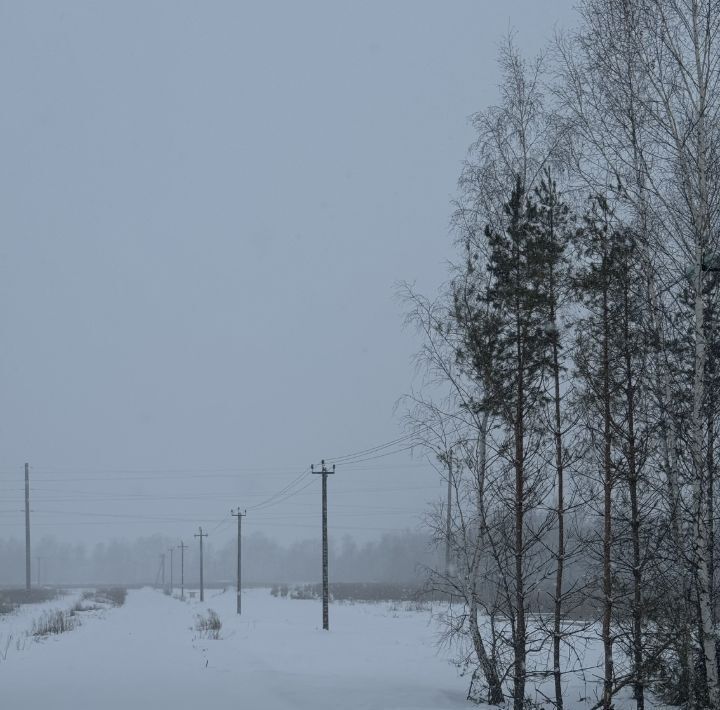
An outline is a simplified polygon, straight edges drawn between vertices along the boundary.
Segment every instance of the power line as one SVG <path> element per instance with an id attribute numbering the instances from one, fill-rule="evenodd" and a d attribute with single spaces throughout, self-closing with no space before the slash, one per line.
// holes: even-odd
<path id="1" fill-rule="evenodd" d="M 284 487 L 264 500 L 251 507 L 251 509 L 256 509 L 269 503 L 275 499 L 290 491 L 294 487 L 302 480 L 310 474 L 310 469 L 306 468 L 297 476 Z"/>
<path id="2" fill-rule="evenodd" d="M 259 466 L 243 467 L 239 466 L 212 468 L 109 468 L 79 467 L 75 466 L 61 467 L 50 467 L 34 466 L 33 471 L 39 475 L 36 480 L 42 480 L 63 482 L 75 480 L 79 481 L 96 480 L 93 476 L 67 476 L 67 472 L 72 473 L 108 474 L 112 476 L 118 476 L 123 480 L 135 480 L 123 474 L 137 474 L 134 479 L 147 481 L 147 474 L 166 475 L 176 480 L 178 476 L 205 478 L 210 477 L 236 477 L 239 473 L 254 474 L 261 472 L 265 475 L 272 474 L 282 475 L 286 472 L 294 470 L 294 466 L 290 466 Z M 351 459 L 371 460 L 380 457 L 364 458 L 416 438 L 422 434 L 433 430 L 436 426 L 454 418 L 455 414 L 446 414 L 437 423 L 422 425 L 413 431 L 380 444 L 356 451 L 327 458 L 327 462 L 338 462 L 349 463 Z M 412 445 L 382 455 L 394 455 L 410 449 Z M 0 475 L 16 475 L 12 470 L 1 470 Z M 97 480 L 107 480 L 107 476 L 98 476 Z M 41 474 L 51 474 L 51 478 L 46 478 Z"/>
<path id="3" fill-rule="evenodd" d="M 362 450 L 348 454 L 333 457 L 329 457 L 326 461 L 331 462 L 347 462 L 351 459 L 368 455 L 418 437 L 421 434 L 433 429 L 436 425 L 444 423 L 448 420 L 456 416 L 453 414 L 448 414 L 439 419 L 438 423 L 432 424 L 424 425 L 415 430 L 390 441 Z M 400 451 L 408 450 L 411 446 Z"/>
<path id="4" fill-rule="evenodd" d="M 226 517 L 227 516 L 223 516 L 212 529 L 209 534 L 212 534 L 220 530 L 228 524 L 228 521 Z"/>
<path id="5" fill-rule="evenodd" d="M 258 507 L 253 507 L 252 510 L 257 511 L 261 511 L 281 504 L 299 495 L 315 495 L 312 493 L 302 493 L 308 488 L 314 484 L 314 480 L 309 480 L 299 489 L 269 504 Z"/>
<path id="6" fill-rule="evenodd" d="M 80 477 L 54 476 L 50 477 L 33 475 L 33 490 L 54 492 L 56 488 L 47 488 L 43 485 L 37 486 L 37 482 L 51 486 L 61 486 L 64 491 L 69 490 L 64 487 L 69 482 L 99 482 L 103 483 L 116 482 L 123 484 L 130 480 L 137 480 L 151 485 L 154 481 L 171 480 L 178 480 L 177 476 L 168 476 L 148 478 L 147 476 L 135 476 L 131 477 L 119 476 L 88 476 Z M 404 463 L 384 464 L 380 466 L 357 466 L 351 463 L 344 466 L 344 470 L 355 471 L 383 471 L 401 469 L 428 469 L 428 463 Z M 179 478 L 179 480 L 188 480 L 211 478 L 219 478 L 237 480 L 237 474 L 197 474 Z M 297 471 L 296 467 L 289 467 L 285 469 L 274 469 L 270 471 L 262 471 L 262 477 L 275 476 L 283 476 L 290 472 Z M 25 489 L 21 487 L 4 487 L 0 482 L 0 493 L 22 493 Z M 412 447 L 406 447 L 392 453 L 400 453 Z M 0 475 L 10 475 L 10 472 L 0 472 Z M 74 490 L 79 494 L 87 492 L 83 490 Z M 366 460 L 372 460 L 371 456 Z"/>
<path id="7" fill-rule="evenodd" d="M 62 521 L 58 522 L 34 523 L 34 527 L 51 527 L 53 528 L 67 526 L 107 526 L 107 521 L 79 521 L 65 522 Z M 409 529 L 409 526 L 391 528 L 375 526 L 356 526 L 334 525 L 332 529 L 343 530 L 355 530 L 384 532 L 403 531 Z M 262 520 L 257 523 L 258 527 L 262 526 L 275 528 L 279 527 L 297 529 L 316 529 L 317 526 L 313 524 L 297 523 L 280 523 L 273 520 Z M 134 524 L 139 525 L 149 524 L 156 525 L 160 522 L 167 522 L 165 521 L 138 521 Z M 9 527 L 16 527 L 16 524 L 10 523 L 0 522 L 0 526 Z"/>
<path id="8" fill-rule="evenodd" d="M 288 467 L 235 467 L 208 469 L 136 468 L 86 469 L 91 475 L 68 477 L 62 468 L 34 467 L 33 471 L 40 471 L 42 475 L 33 478 L 49 486 L 65 484 L 72 481 L 85 482 L 101 482 L 141 480 L 145 483 L 171 478 L 178 479 L 236 478 L 243 473 L 264 472 L 263 475 L 285 475 Z M 238 493 L 176 496 L 119 493 L 115 495 L 93 495 L 90 490 L 70 491 L 65 488 L 53 497 L 55 490 L 40 485 L 36 502 L 61 502 L 122 501 L 145 502 L 179 500 L 219 500 Z M 375 470 L 370 467 L 359 467 L 362 463 L 391 457 L 409 451 L 417 445 L 417 437 L 434 427 L 426 425 L 414 431 L 381 444 L 338 456 L 327 461 L 342 462 L 351 470 Z M 247 510 L 263 511 L 284 503 L 299 495 L 308 495 L 304 491 L 313 484 L 312 469 L 305 469 L 273 494 L 252 493 L 244 495 L 251 497 L 266 496 Z M 190 522 L 189 518 L 170 516 L 52 510 L 40 510 L 40 515 L 110 518 L 132 521 L 136 524 L 145 523 L 179 523 Z M 358 488 L 335 491 L 339 495 L 351 493 L 436 488 L 432 486 L 404 486 L 400 488 Z M 38 523 L 42 525 L 81 525 L 104 524 L 99 521 L 76 520 L 72 522 Z M 211 532 L 219 532 L 229 521 L 224 516 L 216 523 Z M 207 534 L 201 532 L 199 536 L 201 549 L 203 539 Z M 257 522 L 273 520 L 262 515 Z M 368 529 L 359 527 L 344 526 L 345 529 Z M 392 465 L 384 465 L 381 470 L 393 469 Z M 68 468 L 69 472 L 76 473 L 78 468 Z M 454 415 L 448 415 L 439 421 L 445 421 Z M 291 527 L 303 527 L 292 523 Z M 148 480 L 148 473 L 154 475 Z M 19 492 L 23 489 L 9 489 Z M 366 507 L 363 516 L 369 512 Z"/>

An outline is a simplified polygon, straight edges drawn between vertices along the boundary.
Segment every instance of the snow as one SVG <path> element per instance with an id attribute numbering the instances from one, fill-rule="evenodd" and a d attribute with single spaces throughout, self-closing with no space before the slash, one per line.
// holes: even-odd
<path id="1" fill-rule="evenodd" d="M 27 647 L 32 641 L 26 635 L 32 631 L 33 621 L 40 618 L 44 613 L 60 608 L 68 610 L 78 599 L 81 592 L 69 591 L 58 599 L 36 604 L 22 605 L 10 613 L 0 616 L 0 675 L 2 671 L 3 661 L 11 658 L 14 654 Z"/>
<path id="2" fill-rule="evenodd" d="M 0 685 L 5 708 L 76 710 L 101 708 L 105 710 L 259 708 L 263 710 L 453 710 L 477 707 L 466 700 L 469 677 L 461 677 L 449 658 L 458 651 L 437 650 L 441 626 L 429 612 L 404 603 L 331 603 L 330 632 L 322 631 L 322 603 L 271 596 L 269 589 L 254 589 L 243 592 L 243 615 L 237 617 L 235 591 L 207 590 L 205 604 L 195 598 L 182 601 L 152 589 L 131 590 L 123 607 L 80 613 L 81 625 L 68 633 L 39 640 L 25 634 L 32 629 L 32 622 L 51 609 L 69 609 L 80 596 L 80 590 L 48 603 L 26 606 L 0 619 Z M 601 689 L 602 648 L 597 627 L 575 642 L 576 655 L 565 650 L 564 694 L 569 710 L 587 710 L 596 703 Z M 223 622 L 219 640 L 206 639 L 194 628 L 198 614 L 206 615 L 212 608 Z M 551 676 L 528 680 L 528 695 L 539 704 L 553 692 Z M 529 655 L 529 666 L 550 667 L 549 647 Z M 615 698 L 617 710 L 630 710 L 635 706 L 628 687 Z M 648 697 L 648 708 L 659 710 L 662 706 Z M 4 640 L 12 635 L 13 642 L 6 647 Z M 581 665 L 585 672 L 571 671 Z"/>
<path id="3" fill-rule="evenodd" d="M 101 708 L 105 710 L 235 708 L 338 710 L 369 709 L 398 710 L 451 710 L 470 707 L 465 698 L 466 682 L 435 645 L 437 630 L 427 613 L 403 610 L 402 605 L 376 604 L 331 604 L 330 633 L 321 629 L 321 604 L 314 601 L 274 598 L 267 589 L 250 589 L 243 594 L 243 616 L 235 614 L 235 593 L 208 591 L 204 605 L 195 600 L 183 602 L 152 589 L 130 590 L 124 607 L 82 614 L 82 626 L 68 633 L 40 641 L 29 641 L 21 651 L 12 649 L 0 667 L 4 706 L 28 710 Z M 7 633 L 11 624 L 17 634 L 21 619 L 26 627 L 46 608 L 68 608 L 73 601 L 67 599 L 27 608 L 13 619 L 0 619 L 0 633 Z M 201 639 L 194 627 L 196 614 L 213 608 L 223 621 L 220 640 Z"/>

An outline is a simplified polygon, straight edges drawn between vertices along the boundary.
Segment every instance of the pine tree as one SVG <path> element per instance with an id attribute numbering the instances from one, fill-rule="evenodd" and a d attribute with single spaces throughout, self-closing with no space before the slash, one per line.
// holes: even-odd
<path id="1" fill-rule="evenodd" d="M 565 455 L 563 443 L 563 395 L 561 391 L 562 357 L 563 343 L 558 313 L 568 289 L 567 270 L 565 251 L 570 239 L 570 211 L 559 192 L 548 168 L 535 193 L 537 205 L 535 226 L 544 268 L 541 285 L 547 310 L 545 328 L 550 354 L 551 409 L 550 426 L 554 445 L 557 530 L 557 546 L 555 556 L 555 578 L 553 628 L 552 636 L 553 648 L 553 671 L 555 690 L 555 707 L 559 710 L 563 709 L 561 656 L 563 604 L 565 594 L 563 579 L 566 555 L 565 510 Z"/>
<path id="2" fill-rule="evenodd" d="M 492 279 L 486 298 L 497 321 L 496 346 L 491 386 L 498 416 L 504 421 L 508 431 L 508 455 L 514 475 L 512 507 L 512 555 L 514 562 L 512 577 L 514 599 L 510 600 L 513 649 L 513 693 L 515 710 L 523 710 L 525 694 L 528 636 L 527 622 L 526 557 L 528 544 L 526 538 L 526 515 L 537 492 L 529 478 L 527 455 L 528 441 L 536 433 L 537 413 L 547 400 L 543 385 L 543 374 L 548 368 L 548 295 L 542 287 L 548 253 L 543 237 L 536 227 L 537 214 L 536 207 L 526 196 L 525 188 L 518 177 L 505 208 L 506 227 L 502 231 L 487 227 L 485 232 L 488 244 L 488 270 Z"/>

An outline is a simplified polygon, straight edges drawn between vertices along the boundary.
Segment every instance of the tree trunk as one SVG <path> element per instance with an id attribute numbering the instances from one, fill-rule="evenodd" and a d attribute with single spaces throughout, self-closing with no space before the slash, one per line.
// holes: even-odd
<path id="1" fill-rule="evenodd" d="M 700 27 L 701 18 L 698 0 L 692 0 L 690 9 L 692 38 L 697 84 L 697 118 L 695 128 L 696 149 L 697 187 L 689 193 L 698 196 L 692 209 L 695 234 L 694 324 L 695 348 L 692 420 L 691 425 L 691 450 L 694 472 L 695 529 L 694 533 L 696 574 L 701 632 L 701 639 L 704 655 L 708 700 L 711 707 L 720 709 L 720 685 L 718 674 L 716 643 L 712 605 L 712 592 L 709 571 L 709 533 L 708 529 L 709 493 L 707 484 L 706 465 L 702 451 L 705 425 L 702 409 L 706 397 L 705 384 L 706 347 L 703 292 L 704 270 L 704 249 L 709 243 L 711 225 L 708 174 L 709 139 L 706 124 L 709 84 L 713 74 L 707 70 L 705 52 L 708 39 L 705 29 Z"/>
<path id="2" fill-rule="evenodd" d="M 469 619 L 471 634 L 474 650 L 488 686 L 488 704 L 501 705 L 504 699 L 501 683 L 497 670 L 494 663 L 487 653 L 478 624 L 477 613 L 478 615 L 477 595 L 474 587 L 470 610 Z"/>
<path id="3" fill-rule="evenodd" d="M 631 509 L 631 536 L 633 555 L 633 595 L 632 618 L 632 640 L 634 675 L 634 694 L 637 710 L 644 710 L 645 705 L 644 688 L 643 639 L 642 635 L 643 615 L 642 588 L 642 566 L 640 540 L 640 516 L 638 498 L 638 478 L 635 429 L 635 394 L 629 324 L 630 320 L 628 288 L 628 284 L 624 283 L 624 311 L 623 315 L 624 337 L 625 380 L 627 410 L 627 449 L 628 481 Z"/>
<path id="4" fill-rule="evenodd" d="M 526 671 L 526 630 L 523 555 L 524 557 L 524 482 L 524 377 L 523 338 L 519 309 L 516 318 L 516 408 L 514 428 L 515 450 L 515 512 L 515 527 L 514 554 L 515 560 L 516 618 L 514 641 L 514 710 L 524 710 Z"/>
<path id="5" fill-rule="evenodd" d="M 613 606 L 613 595 L 611 560 L 612 530 L 612 499 L 613 479 L 611 453 L 610 367 L 609 343 L 610 332 L 607 284 L 607 279 L 604 286 L 602 301 L 603 343 L 602 368 L 604 409 L 603 484 L 604 503 L 603 510 L 604 519 L 603 530 L 603 604 L 602 637 L 604 656 L 604 670 L 602 704 L 603 710 L 612 710 L 614 672 L 613 649 L 613 640 L 611 632 L 611 625 Z"/>
<path id="6" fill-rule="evenodd" d="M 552 366 L 554 390 L 555 447 L 557 495 L 558 537 L 556 559 L 553 638 L 553 669 L 555 692 L 555 706 L 557 710 L 563 710 L 562 679 L 561 661 L 563 586 L 563 579 L 565 555 L 564 508 L 564 468 L 562 444 L 562 427 L 560 381 L 559 347 L 556 337 L 552 345 Z M 551 298 L 550 317 L 551 321 L 554 325 L 556 319 L 554 293 Z"/>
<path id="7" fill-rule="evenodd" d="M 500 678 L 495 662 L 488 654 L 484 644 L 477 619 L 478 609 L 478 590 L 479 570 L 486 524 L 484 492 L 485 488 L 485 477 L 487 462 L 487 434 L 489 418 L 489 413 L 486 409 L 481 418 L 478 445 L 476 490 L 477 521 L 476 530 L 477 537 L 474 554 L 472 560 L 472 586 L 469 619 L 472 642 L 476 657 L 488 687 L 488 703 L 497 705 L 501 705 L 504 701 L 504 695 Z"/>
<path id="8" fill-rule="evenodd" d="M 715 510 L 714 499 L 715 459 L 714 455 L 715 449 L 715 405 L 713 397 L 709 396 L 706 401 L 707 415 L 706 425 L 708 434 L 707 455 L 708 491 L 708 519 L 707 523 L 709 534 L 709 575 L 711 594 L 711 605 L 714 625 L 717 619 L 715 592 L 715 531 L 714 520 Z M 708 345 L 708 374 L 714 383 L 714 371 L 715 365 L 712 351 L 714 344 L 714 338 Z"/>
<path id="9" fill-rule="evenodd" d="M 703 649 L 708 698 L 711 707 L 720 709 L 720 687 L 718 681 L 718 674 L 715 633 L 713 620 L 711 587 L 709 568 L 708 494 L 706 462 L 702 452 L 705 422 L 702 411 L 704 397 L 706 348 L 704 329 L 704 306 L 702 294 L 703 266 L 701 248 L 699 244 L 696 251 L 695 300 L 695 364 L 693 395 L 693 406 L 691 428 L 691 450 L 694 472 L 693 492 L 694 504 L 694 554 L 700 622 L 701 644 Z"/>

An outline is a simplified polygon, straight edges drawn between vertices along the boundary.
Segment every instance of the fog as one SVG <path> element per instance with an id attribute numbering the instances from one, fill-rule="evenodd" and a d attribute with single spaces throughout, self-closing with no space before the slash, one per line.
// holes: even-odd
<path id="1" fill-rule="evenodd" d="M 171 548 L 174 587 L 181 587 L 181 552 L 175 539 L 157 534 L 130 541 L 117 540 L 91 545 L 64 543 L 50 537 L 41 538 L 35 546 L 32 563 L 33 583 L 41 586 L 152 585 L 169 587 L 171 579 Z M 423 588 L 426 567 L 436 563 L 440 556 L 424 534 L 407 532 L 383 534 L 377 541 L 357 545 L 349 535 L 337 539 L 331 548 L 330 557 L 334 582 L 380 582 L 411 585 L 418 590 Z M 318 578 L 318 563 L 321 554 L 320 539 L 298 540 L 284 547 L 261 533 L 252 533 L 243 539 L 243 583 L 249 585 L 287 583 L 315 583 Z M 234 540 L 227 540 L 222 545 L 207 543 L 204 547 L 204 581 L 210 587 L 233 587 L 236 582 L 236 545 Z M 24 582 L 25 540 L 12 539 L 0 541 L 0 585 L 22 586 Z M 196 539 L 185 541 L 183 580 L 187 588 L 199 586 L 199 549 Z"/>
<path id="2" fill-rule="evenodd" d="M 528 52 L 540 48 L 570 13 L 571 2 L 516 2 L 284 3 L 185 2 L 69 3 L 3 3 L 1 10 L 0 75 L 5 109 L 0 115 L 3 240 L 0 255 L 0 374 L 4 405 L 0 410 L 0 536 L 23 538 L 23 463 L 30 462 L 33 540 L 49 535 L 69 545 L 158 535 L 179 539 L 228 518 L 230 507 L 250 508 L 280 491 L 312 462 L 376 446 L 404 433 L 393 405 L 413 385 L 416 336 L 402 327 L 403 309 L 395 294 L 398 280 L 414 281 L 430 292 L 446 278 L 445 262 L 453 252 L 447 222 L 460 166 L 473 136 L 468 117 L 497 96 L 496 46 L 512 23 Z M 442 495 L 442 482 L 424 459 L 401 450 L 396 456 L 340 467 L 330 483 L 331 526 L 335 540 L 348 533 L 362 542 L 417 526 L 428 502 Z M 319 482 L 296 496 L 247 517 L 247 529 L 284 544 L 319 536 Z"/>
<path id="3" fill-rule="evenodd" d="M 366 0 L 123 0 L 0 2 L 0 654 L 3 701 L 10 708 L 185 710 L 239 705 L 277 710 L 382 710 L 720 708 L 720 539 L 716 527 L 720 298 L 720 99 L 720 0 Z"/>

